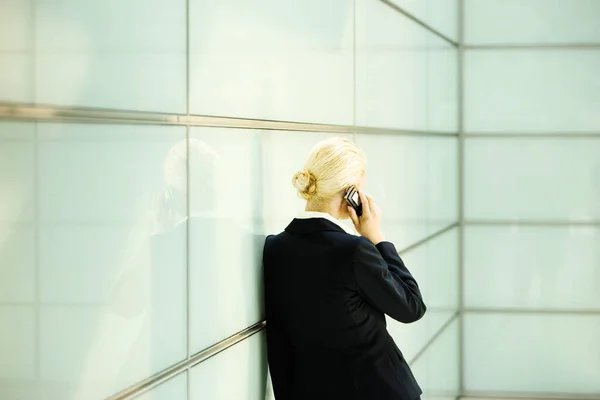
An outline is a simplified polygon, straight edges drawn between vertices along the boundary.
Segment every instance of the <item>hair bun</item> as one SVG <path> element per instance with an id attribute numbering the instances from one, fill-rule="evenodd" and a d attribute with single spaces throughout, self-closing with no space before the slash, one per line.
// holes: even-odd
<path id="1" fill-rule="evenodd" d="M 315 176 L 306 168 L 302 170 L 295 173 L 291 182 L 298 191 L 299 196 L 306 200 L 308 200 L 312 197 L 317 193 L 317 185 Z"/>

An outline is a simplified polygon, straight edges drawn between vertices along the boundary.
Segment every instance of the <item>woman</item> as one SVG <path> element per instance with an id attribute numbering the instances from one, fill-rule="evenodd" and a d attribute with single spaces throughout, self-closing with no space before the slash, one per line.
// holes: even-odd
<path id="1" fill-rule="evenodd" d="M 380 229 L 381 212 L 373 200 L 362 191 L 365 182 L 366 162 L 364 154 L 354 143 L 342 138 L 334 138 L 318 143 L 308 156 L 304 169 L 293 176 L 293 183 L 300 196 L 306 200 L 306 211 L 292 221 L 282 233 L 267 237 L 263 254 L 264 270 L 268 360 L 276 400 L 333 400 L 382 400 L 419 399 L 421 391 L 401 353 L 386 329 L 385 313 L 399 322 L 410 323 L 419 320 L 426 311 L 417 283 L 404 265 L 392 243 L 385 241 Z M 344 200 L 345 191 L 352 186 L 358 188 L 363 211 L 360 217 Z M 347 233 L 338 221 L 350 217 L 360 236 Z"/>

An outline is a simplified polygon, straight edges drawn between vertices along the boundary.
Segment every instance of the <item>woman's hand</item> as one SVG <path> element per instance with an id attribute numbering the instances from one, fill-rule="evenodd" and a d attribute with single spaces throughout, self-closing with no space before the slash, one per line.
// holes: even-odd
<path id="1" fill-rule="evenodd" d="M 348 211 L 351 219 L 358 233 L 372 241 L 375 245 L 385 240 L 381 230 L 381 209 L 377 206 L 372 198 L 359 190 L 359 194 L 362 206 L 362 213 L 361 217 L 358 217 L 354 209 L 350 206 L 348 206 Z"/>

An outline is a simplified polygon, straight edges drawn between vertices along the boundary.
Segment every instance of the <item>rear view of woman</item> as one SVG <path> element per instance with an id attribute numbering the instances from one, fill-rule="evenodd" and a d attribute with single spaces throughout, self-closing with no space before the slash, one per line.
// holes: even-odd
<path id="1" fill-rule="evenodd" d="M 354 143 L 342 138 L 334 138 L 318 143 L 307 158 L 304 169 L 294 175 L 293 183 L 301 197 L 307 200 L 305 211 L 291 222 L 282 233 L 267 237 L 263 258 L 264 268 L 268 360 L 276 400 L 404 400 L 418 399 L 422 392 L 400 351 L 386 329 L 385 313 L 399 322 L 410 323 L 422 318 L 426 310 L 417 283 L 404 265 L 393 244 L 385 240 L 380 230 L 381 213 L 374 201 L 362 191 L 366 177 L 366 162 L 364 154 Z M 357 188 L 362 205 L 361 217 L 346 201 L 343 196 L 350 187 Z M 361 237 L 347 233 L 337 220 L 350 218 Z"/>

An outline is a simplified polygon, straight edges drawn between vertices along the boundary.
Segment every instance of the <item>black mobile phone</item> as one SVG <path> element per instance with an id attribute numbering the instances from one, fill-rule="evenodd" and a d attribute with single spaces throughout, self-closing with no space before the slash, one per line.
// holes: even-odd
<path id="1" fill-rule="evenodd" d="M 344 196 L 344 198 L 348 204 L 349 205 L 355 210 L 358 217 L 362 216 L 362 206 L 359 195 L 357 190 L 354 186 L 350 186 L 347 190 Z"/>

